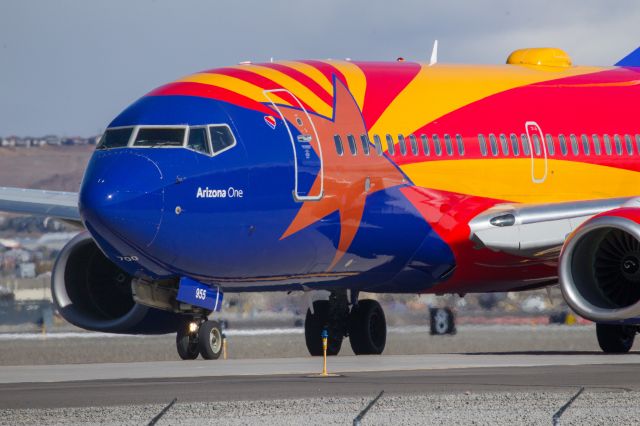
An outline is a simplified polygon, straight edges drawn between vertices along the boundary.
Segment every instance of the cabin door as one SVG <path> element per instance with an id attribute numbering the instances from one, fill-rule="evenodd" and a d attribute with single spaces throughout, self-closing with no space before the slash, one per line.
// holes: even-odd
<path id="1" fill-rule="evenodd" d="M 290 92 L 284 89 L 264 90 L 265 95 L 273 107 L 280 115 L 288 132 L 292 147 L 294 163 L 294 181 L 293 196 L 296 201 L 320 200 L 323 195 L 323 166 L 322 149 L 316 128 L 310 116 L 299 100 Z"/>
<path id="2" fill-rule="evenodd" d="M 530 149 L 531 161 L 531 177 L 533 182 L 539 184 L 543 183 L 546 179 L 548 171 L 547 156 L 547 151 L 542 130 L 538 124 L 534 121 L 528 121 L 525 123 L 526 133 Z"/>

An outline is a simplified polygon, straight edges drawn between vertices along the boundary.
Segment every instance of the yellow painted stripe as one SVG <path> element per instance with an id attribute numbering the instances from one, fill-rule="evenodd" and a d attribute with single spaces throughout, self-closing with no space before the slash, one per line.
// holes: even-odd
<path id="1" fill-rule="evenodd" d="M 291 92 L 299 99 L 311 107 L 315 112 L 328 117 L 332 117 L 332 107 L 326 103 L 307 87 L 291 77 L 277 70 L 258 65 L 247 65 L 236 68 L 255 73 L 273 81 L 283 88 Z"/>
<path id="2" fill-rule="evenodd" d="M 300 62 L 290 61 L 279 61 L 278 63 L 296 70 L 304 74 L 313 80 L 325 90 L 329 95 L 333 96 L 333 89 L 332 82 L 321 72 L 318 69 L 311 65 Z"/>
<path id="3" fill-rule="evenodd" d="M 189 82 L 205 84 L 227 89 L 234 92 L 252 99 L 258 102 L 267 102 L 268 100 L 264 94 L 264 89 L 240 79 L 230 76 L 212 73 L 199 73 L 184 78 L 177 81 L 182 82 Z M 286 105 L 290 105 L 288 102 L 274 94 L 268 95 L 276 102 Z"/>
<path id="4" fill-rule="evenodd" d="M 364 72 L 356 65 L 348 61 L 322 61 L 336 68 L 343 74 L 347 81 L 348 88 L 361 110 L 364 108 L 364 101 L 367 84 Z"/>
<path id="5" fill-rule="evenodd" d="M 640 173 L 628 170 L 605 166 L 559 160 L 548 160 L 548 174 L 546 180 L 540 184 L 533 183 L 531 173 L 531 159 L 488 159 L 431 161 L 402 165 L 401 168 L 416 185 L 428 188 L 525 203 L 557 202 L 619 197 L 636 196 L 640 187 Z M 544 160 L 536 160 L 536 175 L 541 176 L 544 169 Z"/>
<path id="6" fill-rule="evenodd" d="M 418 74 L 387 108 L 372 128 L 372 133 L 410 133 L 444 115 L 488 96 L 513 88 L 555 79 L 585 74 L 603 70 L 603 68 L 587 67 L 560 68 L 556 71 L 537 69 L 533 67 L 509 66 L 441 66 L 437 65 L 430 67 L 424 64 Z"/>

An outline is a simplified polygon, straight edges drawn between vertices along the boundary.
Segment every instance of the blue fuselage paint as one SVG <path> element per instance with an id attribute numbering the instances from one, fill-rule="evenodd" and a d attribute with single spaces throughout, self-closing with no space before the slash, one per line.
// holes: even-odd
<path id="1" fill-rule="evenodd" d="M 329 269 L 338 247 L 341 229 L 339 213 L 334 212 L 286 238 L 281 238 L 303 205 L 293 197 L 295 173 L 291 141 L 285 125 L 268 126 L 264 114 L 215 100 L 184 96 L 144 97 L 129 107 L 111 123 L 109 127 L 143 125 L 195 125 L 227 123 L 235 134 L 237 146 L 213 157 L 183 148 L 118 148 L 95 151 L 86 172 L 80 194 L 80 211 L 87 228 L 108 257 L 129 273 L 154 279 L 184 276 L 220 286 L 226 291 L 263 291 L 307 288 L 322 289 L 345 288 L 384 292 L 418 292 L 436 285 L 443 272 L 451 269 L 455 263 L 452 252 L 400 191 L 400 185 L 367 196 L 363 217 L 356 235 L 348 251 L 337 265 Z M 323 149 L 334 149 L 331 141 L 323 141 Z"/>

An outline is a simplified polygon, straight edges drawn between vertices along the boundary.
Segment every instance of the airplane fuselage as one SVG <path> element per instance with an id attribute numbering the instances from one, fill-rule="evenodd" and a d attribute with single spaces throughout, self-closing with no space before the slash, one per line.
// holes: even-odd
<path id="1" fill-rule="evenodd" d="M 633 68 L 558 67 L 514 65 L 472 67 L 410 63 L 362 63 L 343 61 L 301 61 L 238 66 L 202 72 L 156 89 L 129 107 L 110 124 L 108 129 L 121 130 L 126 143 L 102 144 L 91 159 L 80 193 L 80 210 L 86 227 L 109 258 L 132 275 L 153 278 L 188 277 L 232 291 L 345 288 L 390 293 L 506 291 L 544 286 L 557 280 L 557 252 L 535 258 L 492 251 L 471 242 L 469 221 L 493 206 L 506 203 L 550 203 L 635 196 L 639 180 L 640 132 L 634 110 L 640 84 L 640 72 Z M 170 132 L 176 143 L 165 144 Z"/>

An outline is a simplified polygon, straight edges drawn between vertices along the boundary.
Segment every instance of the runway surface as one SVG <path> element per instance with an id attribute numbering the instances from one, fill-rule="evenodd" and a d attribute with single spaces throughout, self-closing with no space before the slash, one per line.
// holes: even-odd
<path id="1" fill-rule="evenodd" d="M 99 401 L 101 405 L 161 403 L 170 396 L 185 401 L 253 400 L 305 397 L 366 395 L 381 389 L 394 393 L 449 392 L 463 390 L 545 390 L 582 387 L 604 390 L 640 390 L 640 355 L 619 356 L 595 354 L 508 354 L 489 354 L 401 356 L 366 356 L 329 358 L 330 373 L 339 373 L 338 377 L 318 378 L 308 376 L 320 372 L 321 360 L 317 358 L 289 358 L 285 359 L 169 362 L 9 367 L 0 367 L 0 408 L 17 408 L 89 406 Z"/>
<path id="2" fill-rule="evenodd" d="M 159 424 L 250 424 L 347 424 L 383 390 L 383 394 L 361 424 L 551 424 L 553 415 L 561 414 L 563 424 L 635 424 L 640 416 L 640 354 L 606 355 L 592 349 L 592 329 L 521 328 L 469 328 L 455 336 L 434 338 L 415 331 L 391 333 L 391 349 L 419 351 L 426 347 L 441 351 L 449 347 L 467 349 L 460 353 L 427 353 L 408 355 L 356 356 L 346 354 L 329 358 L 329 371 L 339 376 L 326 378 L 308 377 L 321 371 L 321 359 L 298 355 L 298 334 L 268 336 L 254 344 L 255 337 L 235 336 L 235 359 L 211 361 L 160 361 L 176 355 L 162 352 L 151 362 L 101 362 L 72 364 L 65 360 L 94 359 L 70 356 L 74 353 L 97 345 L 103 359 L 122 360 L 124 352 L 137 361 L 156 348 L 161 351 L 172 342 L 167 337 L 146 339 L 67 336 L 42 341 L 34 338 L 0 340 L 0 359 L 14 360 L 7 355 L 21 349 L 24 358 L 45 362 L 50 349 L 50 365 L 0 365 L 0 425 L 29 424 L 145 424 L 160 415 Z M 37 349 L 42 359 L 27 352 Z M 505 350 L 509 345 L 525 349 Z M 248 358 L 252 354 L 265 356 L 261 358 Z M 283 357 L 272 357 L 279 351 Z"/>

